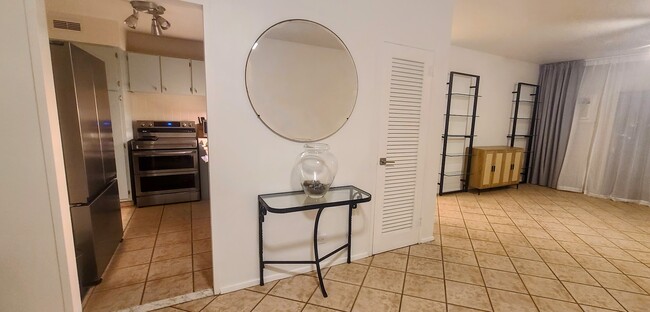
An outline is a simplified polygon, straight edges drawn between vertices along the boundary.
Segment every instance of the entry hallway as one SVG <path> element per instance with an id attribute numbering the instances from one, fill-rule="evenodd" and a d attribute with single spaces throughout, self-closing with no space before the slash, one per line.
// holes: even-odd
<path id="1" fill-rule="evenodd" d="M 432 243 L 410 246 L 328 269 L 325 279 L 330 298 L 323 299 L 314 275 L 300 275 L 258 287 L 185 303 L 158 311 L 451 311 L 650 311 L 650 207 L 610 201 L 531 185 L 521 185 L 519 189 L 504 189 L 477 194 L 463 193 L 438 197 L 439 212 L 436 239 Z"/>

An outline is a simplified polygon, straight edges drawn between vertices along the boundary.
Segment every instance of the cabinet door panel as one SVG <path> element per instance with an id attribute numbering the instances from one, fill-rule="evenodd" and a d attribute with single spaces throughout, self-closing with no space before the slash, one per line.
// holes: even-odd
<path id="1" fill-rule="evenodd" d="M 490 180 L 492 171 L 493 159 L 493 153 L 487 152 L 489 153 L 485 153 L 485 155 L 483 167 L 483 172 L 482 177 L 481 186 L 486 186 L 490 184 Z"/>
<path id="2" fill-rule="evenodd" d="M 510 172 L 512 172 L 511 181 L 514 183 L 518 183 L 520 180 L 520 174 L 522 162 L 522 152 L 520 151 L 516 151 L 518 152 L 515 152 L 513 164 L 514 164 L 514 169 Z"/>
<path id="3" fill-rule="evenodd" d="M 203 61 L 191 60 L 192 74 L 192 88 L 193 94 L 200 95 L 206 95 L 206 89 L 205 66 L 205 62 Z"/>
<path id="4" fill-rule="evenodd" d="M 160 93 L 161 87 L 160 57 L 159 56 L 134 53 L 128 53 L 128 62 L 130 86 L 130 91 L 135 92 Z"/>
<path id="5" fill-rule="evenodd" d="M 511 171 L 512 165 L 513 153 L 511 152 L 507 152 L 505 153 L 504 162 L 504 167 L 502 171 L 502 183 L 509 183 L 510 181 Z"/>
<path id="6" fill-rule="evenodd" d="M 160 61 L 162 88 L 162 93 L 171 94 L 192 95 L 192 86 L 191 82 L 192 76 L 189 59 L 185 59 L 166 57 L 161 56 Z"/>
<path id="7" fill-rule="evenodd" d="M 501 173 L 504 153 L 502 152 L 496 152 L 494 157 L 494 161 L 493 166 L 494 164 L 494 169 L 492 179 L 492 184 L 499 184 L 501 180 Z"/>

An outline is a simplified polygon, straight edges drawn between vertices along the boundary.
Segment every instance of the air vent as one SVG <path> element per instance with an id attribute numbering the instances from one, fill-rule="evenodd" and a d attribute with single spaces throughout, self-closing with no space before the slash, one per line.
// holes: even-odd
<path id="1" fill-rule="evenodd" d="M 53 19 L 53 27 L 58 29 L 62 29 L 76 31 L 81 31 L 81 24 L 77 22 L 73 22 L 60 20 Z"/>

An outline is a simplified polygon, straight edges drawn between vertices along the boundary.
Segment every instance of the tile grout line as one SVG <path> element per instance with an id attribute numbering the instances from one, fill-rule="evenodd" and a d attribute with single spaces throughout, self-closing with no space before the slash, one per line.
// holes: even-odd
<path id="1" fill-rule="evenodd" d="M 141 295 L 140 305 L 142 305 L 144 300 L 144 296 L 147 289 L 147 285 L 149 284 L 149 276 L 151 265 L 151 261 L 150 261 L 147 268 L 147 273 L 145 277 L 145 284 L 143 288 L 142 297 Z M 158 229 L 156 233 L 156 237 L 154 241 L 154 246 L 152 250 L 151 260 L 153 257 L 153 253 L 157 242 L 160 229 L 162 222 L 162 218 L 164 213 L 165 207 L 165 205 L 163 205 L 161 211 L 160 218 L 158 221 Z"/>

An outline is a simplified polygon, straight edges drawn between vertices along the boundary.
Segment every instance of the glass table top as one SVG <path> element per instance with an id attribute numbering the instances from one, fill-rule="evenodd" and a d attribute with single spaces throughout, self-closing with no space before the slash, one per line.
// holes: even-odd
<path id="1" fill-rule="evenodd" d="M 354 186 L 348 186 L 331 187 L 323 198 L 310 198 L 302 191 L 278 193 L 259 195 L 258 199 L 269 211 L 278 213 L 305 210 L 334 206 L 352 204 L 370 201 L 372 195 Z"/>

